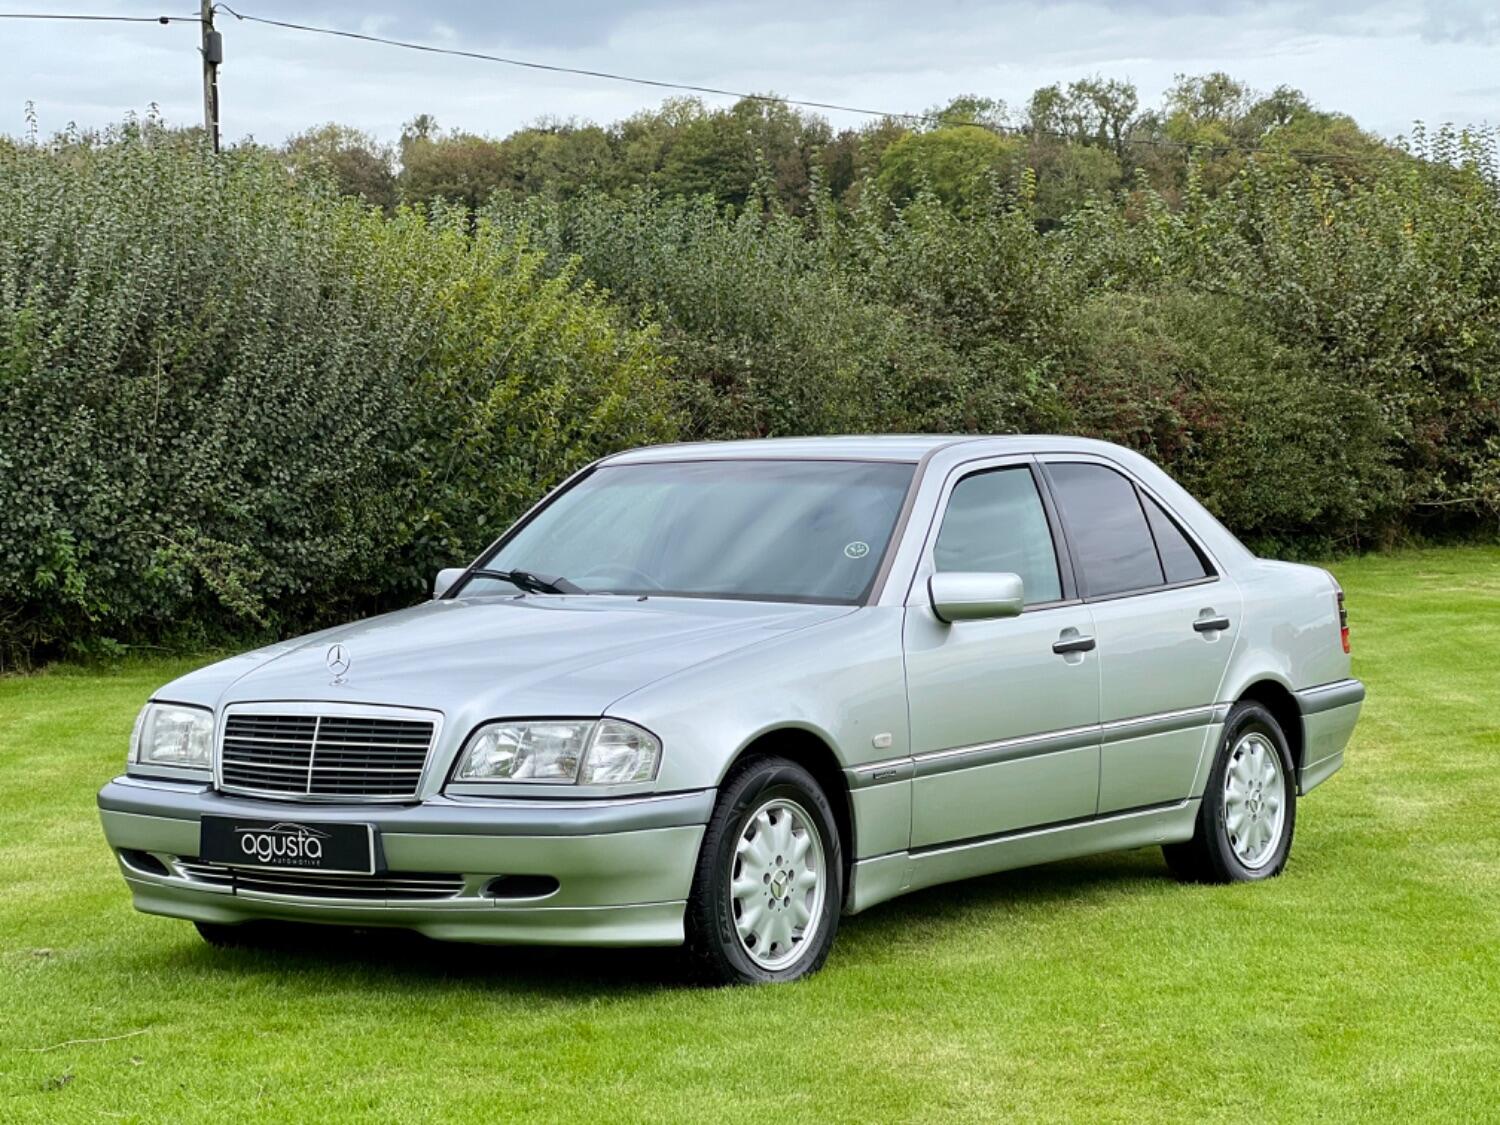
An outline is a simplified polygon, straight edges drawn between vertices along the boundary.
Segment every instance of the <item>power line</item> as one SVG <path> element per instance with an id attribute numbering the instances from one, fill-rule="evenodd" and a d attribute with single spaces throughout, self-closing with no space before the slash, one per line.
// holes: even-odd
<path id="1" fill-rule="evenodd" d="M 134 16 L 90 14 L 30 13 L 0 13 L 0 19 L 101 22 L 150 23 L 165 25 L 175 22 L 192 23 L 200 22 L 200 17 L 170 16 L 166 15 L 154 16 Z"/>
<path id="2" fill-rule="evenodd" d="M 215 153 L 220 152 L 219 112 L 217 81 L 217 68 L 223 57 L 222 38 L 214 28 L 212 0 L 201 0 L 200 14 L 196 16 L 132 16 L 96 14 L 50 13 L 0 13 L 0 19 L 124 23 L 154 23 L 167 26 L 173 22 L 201 24 L 201 53 L 203 63 L 204 112 L 205 128 Z"/>
<path id="3" fill-rule="evenodd" d="M 576 75 L 651 87 L 833 111 L 914 121 L 939 120 L 935 115 L 886 111 L 818 101 L 788 98 L 765 94 L 746 93 L 715 87 L 647 78 L 591 69 L 571 67 L 404 40 L 400 40 L 341 29 L 322 27 L 240 13 L 228 4 L 219 3 L 216 7 L 228 12 L 240 20 L 299 31 L 373 43 L 428 53 L 461 57 L 539 71 Z"/>

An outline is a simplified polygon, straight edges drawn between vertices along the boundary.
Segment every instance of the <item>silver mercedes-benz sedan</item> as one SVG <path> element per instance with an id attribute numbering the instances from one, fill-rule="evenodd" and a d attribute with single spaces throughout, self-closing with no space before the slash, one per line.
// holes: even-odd
<path id="1" fill-rule="evenodd" d="M 1338 770 L 1365 692 L 1351 674 L 1343 591 L 1325 570 L 1259 559 L 1148 459 L 1107 443 L 1065 437 L 916 437 L 793 439 L 641 448 L 593 463 L 548 495 L 467 568 L 441 572 L 430 602 L 217 662 L 160 688 L 138 717 L 125 771 L 98 794 L 104 830 L 139 910 L 192 920 L 211 943 L 274 940 L 263 919 L 409 928 L 444 940 L 595 945 L 684 945 L 705 976 L 726 982 L 789 981 L 819 968 L 842 917 L 920 887 L 1065 857 L 1160 844 L 1172 871 L 1195 881 L 1253 881 L 1282 872 L 1292 843 L 1298 799 Z"/>

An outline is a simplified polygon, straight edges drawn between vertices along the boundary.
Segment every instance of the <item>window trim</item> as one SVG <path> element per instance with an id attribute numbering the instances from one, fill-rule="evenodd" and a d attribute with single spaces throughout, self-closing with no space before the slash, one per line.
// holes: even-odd
<path id="1" fill-rule="evenodd" d="M 1055 488 L 1048 467 L 1053 464 L 1090 464 L 1117 473 L 1132 486 L 1164 579 L 1166 572 L 1149 518 L 1141 501 L 1143 495 L 1153 500 L 1200 554 L 1208 572 L 1204 577 L 1172 583 L 1168 582 L 1103 594 L 1089 594 L 1080 565 L 1076 564 L 1080 602 L 1087 604 L 1104 602 L 1209 584 L 1222 580 L 1223 569 L 1201 539 L 1161 496 L 1144 484 L 1124 466 L 1105 458 L 1087 454 L 1040 454 L 1036 459 L 1049 492 Z M 1070 556 L 1074 555 L 1071 546 L 1072 533 L 1058 503 L 1058 513 L 1063 532 L 1070 542 Z"/>
<path id="2" fill-rule="evenodd" d="M 966 478 L 986 473 L 1024 468 L 1028 471 L 1043 508 L 1058 570 L 1062 598 L 1024 605 L 1023 614 L 1082 604 L 1075 575 L 1071 552 L 1057 511 L 1042 475 L 1036 454 L 1026 453 L 1001 455 L 962 462 L 950 469 L 938 494 L 924 538 L 923 546 L 908 589 L 905 605 L 927 605 L 926 580 L 935 572 L 935 546 L 953 491 Z"/>

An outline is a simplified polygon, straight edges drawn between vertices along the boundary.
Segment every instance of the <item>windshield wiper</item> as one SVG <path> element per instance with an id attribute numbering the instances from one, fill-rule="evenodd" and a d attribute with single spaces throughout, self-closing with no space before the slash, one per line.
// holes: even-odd
<path id="1" fill-rule="evenodd" d="M 470 572 L 471 577 L 497 579 L 506 581 L 528 593 L 573 594 L 585 594 L 589 592 L 560 576 L 547 576 L 520 569 L 501 570 L 477 569 Z"/>

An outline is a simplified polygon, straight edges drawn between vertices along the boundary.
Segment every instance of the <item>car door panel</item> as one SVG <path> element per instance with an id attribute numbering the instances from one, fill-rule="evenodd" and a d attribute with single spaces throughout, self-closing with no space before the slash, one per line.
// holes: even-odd
<path id="1" fill-rule="evenodd" d="M 1099 812 L 1103 814 L 1179 800 L 1188 796 L 1215 719 L 1220 687 L 1239 626 L 1240 599 L 1232 581 L 1218 576 L 1202 548 L 1191 541 L 1156 499 L 1115 466 L 1073 459 L 1047 460 L 1047 475 L 1068 533 L 1094 623 L 1099 656 L 1101 745 Z"/>
<path id="2" fill-rule="evenodd" d="M 943 625 L 928 607 L 908 607 L 906 638 L 908 681 L 916 772 L 914 784 L 912 846 L 919 847 L 1093 815 L 1097 799 L 1099 662 L 1091 652 L 1072 662 L 1050 650 L 1066 629 L 1092 636 L 1091 614 L 1083 606 L 1028 612 L 1017 618 Z"/>
<path id="3" fill-rule="evenodd" d="M 1090 609 L 1072 600 L 1071 571 L 1058 564 L 1049 519 L 1030 459 L 1012 459 L 957 470 L 940 504 L 933 539 L 908 601 L 904 632 L 912 752 L 914 757 L 911 845 L 915 849 L 1091 816 L 1097 806 L 1099 661 L 1086 644 L 1094 634 Z M 926 595 L 926 578 L 936 569 L 1024 573 L 1028 589 L 1050 600 L 1014 617 L 946 623 L 937 617 Z M 964 481 L 973 495 L 993 484 L 992 510 L 954 500 L 954 493 Z M 994 543 L 954 543 L 944 541 L 954 527 L 969 535 L 998 534 Z M 1080 651 L 1055 651 L 1053 646 L 1080 647 Z"/>
<path id="4" fill-rule="evenodd" d="M 1213 722 L 1220 687 L 1239 626 L 1239 604 L 1231 583 L 1221 581 L 1146 594 L 1093 605 L 1101 672 L 1100 718 L 1103 725 L 1100 788 L 1100 813 L 1181 799 L 1188 795 Z M 1193 629 L 1195 621 L 1208 614 L 1230 618 L 1229 628 L 1204 633 Z"/>

